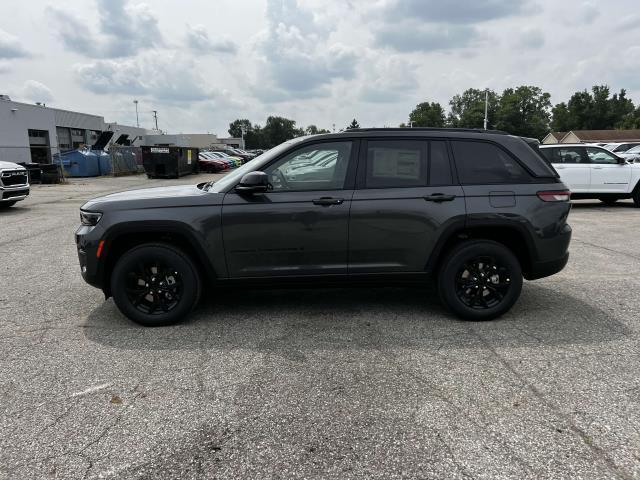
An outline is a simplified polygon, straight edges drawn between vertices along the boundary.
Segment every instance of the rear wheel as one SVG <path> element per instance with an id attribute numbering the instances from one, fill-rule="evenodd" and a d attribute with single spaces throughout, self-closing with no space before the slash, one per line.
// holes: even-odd
<path id="1" fill-rule="evenodd" d="M 479 321 L 494 319 L 507 312 L 519 298 L 523 281 L 521 266 L 514 254 L 502 244 L 486 240 L 474 240 L 465 242 L 455 247 L 444 260 L 438 278 L 438 291 L 442 302 L 455 314 L 464 320 Z"/>
<path id="2" fill-rule="evenodd" d="M 637 186 L 633 194 L 633 199 L 635 206 L 640 208 L 640 186 Z"/>
<path id="3" fill-rule="evenodd" d="M 146 244 L 134 248 L 125 253 L 117 262 L 111 276 L 111 289 L 115 303 L 123 314 L 135 322 L 147 326 L 164 326 L 180 322 L 190 313 L 199 300 L 201 285 L 200 279 L 195 265 L 185 253 L 173 246 L 162 244 Z"/>

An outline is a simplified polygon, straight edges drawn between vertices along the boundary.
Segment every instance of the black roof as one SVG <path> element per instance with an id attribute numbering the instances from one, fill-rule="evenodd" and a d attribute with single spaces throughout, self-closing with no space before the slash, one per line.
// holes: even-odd
<path id="1" fill-rule="evenodd" d="M 420 131 L 429 132 L 458 133 L 468 133 L 491 134 L 511 135 L 507 132 L 499 130 L 472 129 L 470 128 L 443 128 L 421 127 L 394 127 L 390 128 L 358 128 L 345 130 L 339 133 L 366 132 L 422 132 Z"/>

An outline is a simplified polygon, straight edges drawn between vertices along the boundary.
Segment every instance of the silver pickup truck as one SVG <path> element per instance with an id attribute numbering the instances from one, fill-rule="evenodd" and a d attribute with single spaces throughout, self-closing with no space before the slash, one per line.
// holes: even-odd
<path id="1" fill-rule="evenodd" d="M 30 192 L 30 188 L 27 169 L 15 163 L 0 161 L 0 208 L 12 206 L 17 202 L 26 198 Z"/>

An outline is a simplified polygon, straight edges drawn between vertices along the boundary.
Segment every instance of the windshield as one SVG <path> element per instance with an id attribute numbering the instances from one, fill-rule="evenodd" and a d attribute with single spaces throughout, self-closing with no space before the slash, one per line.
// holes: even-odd
<path id="1" fill-rule="evenodd" d="M 627 153 L 639 154 L 640 152 L 640 145 L 639 145 L 627 150 L 626 154 Z"/>
<path id="2" fill-rule="evenodd" d="M 300 142 L 307 137 L 298 137 L 298 138 L 287 141 L 273 148 L 259 156 L 235 170 L 216 182 L 212 187 L 211 191 L 218 193 L 226 191 L 233 186 L 237 184 L 244 174 L 253 171 L 258 171 L 265 165 L 295 144 Z"/>

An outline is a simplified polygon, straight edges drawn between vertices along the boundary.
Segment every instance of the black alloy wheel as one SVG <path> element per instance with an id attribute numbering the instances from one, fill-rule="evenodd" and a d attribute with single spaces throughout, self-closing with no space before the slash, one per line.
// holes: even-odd
<path id="1" fill-rule="evenodd" d="M 147 326 L 164 326 L 180 322 L 192 311 L 200 297 L 201 282 L 197 268 L 189 256 L 178 248 L 167 244 L 143 244 L 133 248 L 121 256 L 115 265 L 111 275 L 111 289 L 114 300 L 120 311 L 134 322 Z"/>
<path id="2" fill-rule="evenodd" d="M 461 319 L 475 321 L 491 320 L 504 314 L 515 304 L 521 292 L 523 280 L 521 265 L 513 252 L 503 244 L 489 240 L 467 240 L 453 247 L 443 260 L 437 277 L 439 295 L 444 305 Z"/>
<path id="3" fill-rule="evenodd" d="M 178 305 L 182 297 L 184 289 L 183 281 L 178 272 L 169 266 L 157 260 L 141 261 L 134 265 L 133 271 L 129 272 L 127 276 L 127 283 L 125 289 L 128 299 L 137 310 L 148 315 L 156 315 L 169 312 Z"/>
<path id="4" fill-rule="evenodd" d="M 511 286 L 511 278 L 507 267 L 500 265 L 494 257 L 485 256 L 481 256 L 467 262 L 458 272 L 456 283 L 456 292 L 460 300 L 468 307 L 481 310 L 493 308 L 500 304 L 507 295 L 508 291 Z"/>

